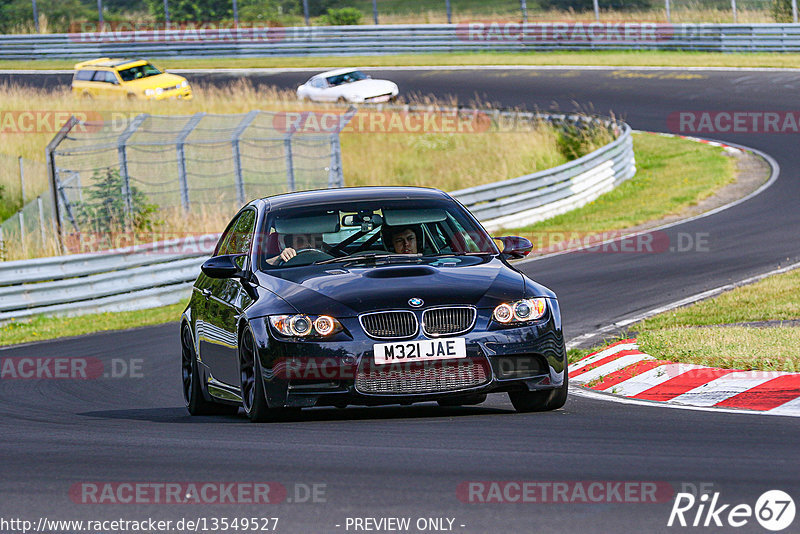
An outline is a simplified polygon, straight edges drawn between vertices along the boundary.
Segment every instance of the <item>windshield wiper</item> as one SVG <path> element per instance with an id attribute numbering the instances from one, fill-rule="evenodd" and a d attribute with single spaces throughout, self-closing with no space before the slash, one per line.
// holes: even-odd
<path id="1" fill-rule="evenodd" d="M 388 259 L 395 260 L 417 260 L 421 258 L 422 254 L 407 254 L 385 253 L 366 253 L 325 260 L 314 262 L 316 264 L 327 264 L 341 262 L 371 262 L 375 263 L 380 260 L 384 260 Z"/>

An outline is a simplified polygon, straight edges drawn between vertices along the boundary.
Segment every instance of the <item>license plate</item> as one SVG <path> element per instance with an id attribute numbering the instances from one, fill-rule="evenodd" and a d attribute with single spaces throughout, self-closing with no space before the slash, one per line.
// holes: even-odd
<path id="1" fill-rule="evenodd" d="M 386 364 L 411 361 L 424 361 L 467 358 L 465 338 L 446 338 L 440 339 L 374 344 L 374 360 L 376 364 Z"/>

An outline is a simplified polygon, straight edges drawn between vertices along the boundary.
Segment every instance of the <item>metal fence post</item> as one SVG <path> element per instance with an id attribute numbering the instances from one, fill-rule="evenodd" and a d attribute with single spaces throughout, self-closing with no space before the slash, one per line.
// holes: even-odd
<path id="1" fill-rule="evenodd" d="M 528 21 L 527 7 L 526 0 L 520 0 L 520 4 L 522 15 L 522 19 L 524 23 L 527 23 Z"/>
<path id="2" fill-rule="evenodd" d="M 306 27 L 310 26 L 309 19 L 309 11 L 308 0 L 303 0 L 303 8 L 305 25 Z"/>
<path id="3" fill-rule="evenodd" d="M 0 225 L 0 261 L 5 261 L 5 244 L 2 225 Z"/>
<path id="4" fill-rule="evenodd" d="M 188 181 L 186 173 L 186 165 L 184 147 L 186 139 L 193 130 L 206 114 L 205 112 L 202 112 L 194 114 L 184 127 L 178 136 L 176 142 L 177 158 L 181 196 L 181 201 L 183 209 L 188 212 L 190 208 Z"/>
<path id="5" fill-rule="evenodd" d="M 284 139 L 284 143 L 285 161 L 287 177 L 287 188 L 290 192 L 295 190 L 295 178 L 293 164 L 292 141 L 292 132 L 289 132 L 287 136 Z"/>
<path id="6" fill-rule="evenodd" d="M 450 24 L 452 23 L 452 18 L 451 5 L 450 0 L 445 0 L 447 23 Z"/>
<path id="7" fill-rule="evenodd" d="M 792 0 L 791 4 L 792 6 L 792 12 L 793 22 L 796 23 L 798 22 L 798 13 L 797 0 Z"/>
<path id="8" fill-rule="evenodd" d="M 38 15 L 38 11 L 37 0 L 32 0 L 32 4 L 34 23 L 35 30 L 37 34 L 40 33 L 39 19 Z"/>
<path id="9" fill-rule="evenodd" d="M 21 196 L 22 204 L 24 207 L 25 201 L 25 189 L 24 172 L 23 159 L 20 155 L 18 158 L 19 169 L 19 173 L 21 188 Z"/>
<path id="10" fill-rule="evenodd" d="M 598 0 L 593 0 L 593 7 L 596 21 L 600 20 L 599 8 L 599 4 Z"/>
<path id="11" fill-rule="evenodd" d="M 343 175 L 341 165 L 341 147 L 338 133 L 331 134 L 331 154 L 328 178 L 328 188 L 342 187 L 343 183 Z"/>
<path id="12" fill-rule="evenodd" d="M 373 0 L 372 2 L 373 8 L 373 12 L 374 24 L 377 25 L 379 24 L 378 13 L 377 0 Z"/>
<path id="13" fill-rule="evenodd" d="M 328 178 L 328 187 L 343 187 L 344 183 L 341 152 L 341 147 L 339 133 L 343 130 L 359 110 L 354 106 L 350 106 L 341 118 L 339 126 L 335 132 L 331 134 L 331 155 Z"/>
<path id="14" fill-rule="evenodd" d="M 128 219 L 132 216 L 133 209 L 132 202 L 132 194 L 130 184 L 130 180 L 127 163 L 127 155 L 126 146 L 128 141 L 142 123 L 147 118 L 147 114 L 141 114 L 134 118 L 119 137 L 117 143 L 118 157 L 120 169 L 120 175 L 122 179 L 122 194 L 125 201 L 125 209 Z"/>
<path id="15" fill-rule="evenodd" d="M 65 138 L 69 132 L 78 122 L 77 118 L 73 114 L 49 143 L 46 148 L 46 160 L 48 173 L 50 180 L 53 215 L 58 244 L 59 244 L 59 251 L 63 253 L 63 229 L 58 199 L 59 192 L 57 182 L 58 180 L 55 161 L 55 150 Z"/>
<path id="16" fill-rule="evenodd" d="M 44 249 L 46 242 L 45 222 L 44 219 L 42 199 L 40 195 L 37 199 L 37 204 L 39 216 L 39 220 L 41 237 L 42 248 Z"/>
<path id="17" fill-rule="evenodd" d="M 20 228 L 20 237 L 21 247 L 23 255 L 27 255 L 27 248 L 25 238 L 25 229 L 24 214 L 21 209 L 18 213 L 19 224 Z"/>
<path id="18" fill-rule="evenodd" d="M 260 112 L 259 110 L 253 110 L 248 113 L 237 126 L 232 135 L 232 146 L 234 166 L 234 176 L 237 194 L 237 201 L 241 204 L 245 203 L 246 196 L 241 163 L 241 158 L 239 141 L 242 134 L 256 118 Z"/>
<path id="19" fill-rule="evenodd" d="M 671 22 L 670 2 L 670 0 L 665 0 L 665 6 L 666 16 L 667 22 Z"/>
<path id="20" fill-rule="evenodd" d="M 733 17 L 733 22 L 737 24 L 738 18 L 737 11 L 736 0 L 731 0 L 731 4 Z"/>

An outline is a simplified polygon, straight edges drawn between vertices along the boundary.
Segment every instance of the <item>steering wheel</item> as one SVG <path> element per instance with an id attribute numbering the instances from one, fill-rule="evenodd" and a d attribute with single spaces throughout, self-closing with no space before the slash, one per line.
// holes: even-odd
<path id="1" fill-rule="evenodd" d="M 326 252 L 319 249 L 313 248 L 309 248 L 298 251 L 295 256 L 286 261 L 279 260 L 277 263 L 279 265 L 291 265 L 294 263 L 299 263 L 295 261 L 295 260 L 303 255 L 308 255 L 308 253 L 315 253 L 324 256 L 323 260 L 334 257 Z"/>

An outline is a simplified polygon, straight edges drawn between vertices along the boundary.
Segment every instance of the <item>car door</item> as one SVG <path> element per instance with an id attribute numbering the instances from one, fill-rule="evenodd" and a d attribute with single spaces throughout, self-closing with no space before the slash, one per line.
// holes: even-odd
<path id="1" fill-rule="evenodd" d="M 203 286 L 206 297 L 202 320 L 202 335 L 200 339 L 200 347 L 201 359 L 208 367 L 214 379 L 234 387 L 239 387 L 239 378 L 237 323 L 248 298 L 239 279 L 209 279 Z M 222 240 L 216 255 L 233 254 L 248 254 L 239 260 L 243 269 L 249 268 L 248 261 L 256 220 L 256 209 L 248 208 L 240 213 L 231 225 Z"/>
<path id="2" fill-rule="evenodd" d="M 104 70 L 97 70 L 94 75 L 91 82 L 91 91 L 94 96 L 103 97 L 108 97 L 113 95 L 113 90 L 114 86 L 108 81 L 109 79 L 108 74 L 114 74 Z"/>

